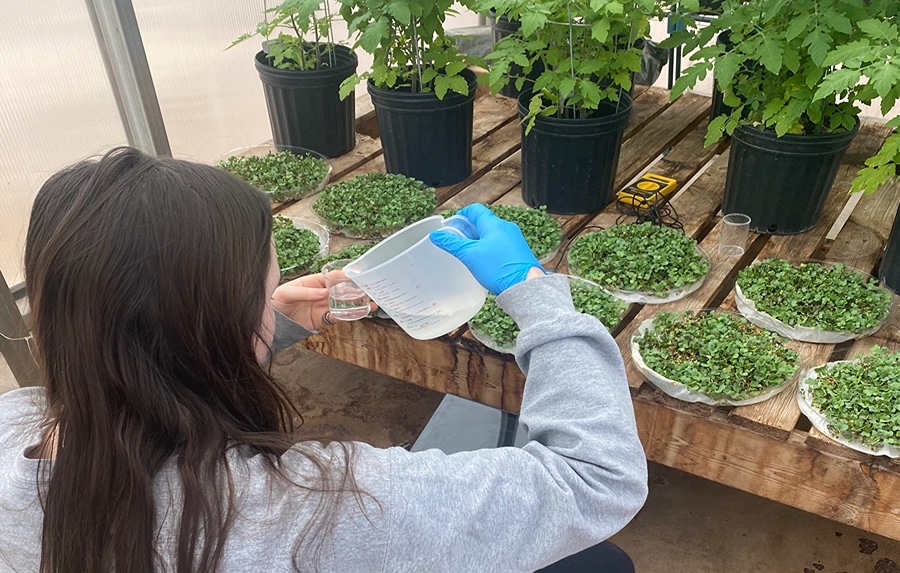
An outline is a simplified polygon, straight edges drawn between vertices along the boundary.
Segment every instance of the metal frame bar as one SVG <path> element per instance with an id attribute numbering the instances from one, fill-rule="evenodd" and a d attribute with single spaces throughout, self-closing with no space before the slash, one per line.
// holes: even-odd
<path id="1" fill-rule="evenodd" d="M 25 338 L 29 336 L 29 330 L 21 315 L 12 293 L 0 271 L 0 336 L 0 354 L 5 360 L 18 384 L 22 386 L 36 386 L 40 384 L 40 373 L 28 343 Z M 17 339 L 23 340 L 9 340 L 8 338 Z"/>
<path id="2" fill-rule="evenodd" d="M 171 156 L 171 151 L 136 17 L 131 0 L 85 0 L 107 73 L 129 144 L 151 155 Z"/>

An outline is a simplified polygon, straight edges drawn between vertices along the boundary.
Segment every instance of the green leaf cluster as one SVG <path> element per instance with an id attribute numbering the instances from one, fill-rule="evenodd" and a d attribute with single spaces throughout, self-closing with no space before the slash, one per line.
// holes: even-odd
<path id="1" fill-rule="evenodd" d="M 310 264 L 317 256 L 321 249 L 319 237 L 309 229 L 295 227 L 292 221 L 285 217 L 275 215 L 273 219 L 273 237 L 277 253 L 279 267 L 283 274 L 298 273 L 307 270 Z"/>
<path id="2" fill-rule="evenodd" d="M 305 197 L 316 191 L 329 171 L 329 165 L 323 159 L 307 154 L 301 155 L 286 151 L 257 156 L 234 156 L 219 162 L 217 166 L 266 193 L 273 202 L 281 202 Z"/>
<path id="3" fill-rule="evenodd" d="M 340 0 L 340 13 L 347 23 L 351 34 L 359 34 L 355 46 L 373 55 L 373 65 L 370 71 L 352 76 L 341 85 L 340 92 L 342 98 L 350 94 L 361 80 L 369 78 L 378 88 L 396 88 L 416 93 L 433 92 L 440 100 L 450 91 L 465 95 L 469 90 L 466 78 L 461 74 L 468 65 L 477 61 L 457 51 L 454 38 L 445 33 L 444 24 L 446 17 L 453 13 L 453 0 Z M 463 0 L 462 7 L 468 7 L 468 0 Z"/>
<path id="4" fill-rule="evenodd" d="M 772 258 L 747 267 L 739 272 L 737 282 L 744 296 L 753 301 L 757 309 L 779 320 L 792 327 L 799 326 L 834 332 L 845 331 L 853 332 L 866 330 L 880 324 L 889 313 L 891 306 L 891 295 L 887 290 L 880 288 L 879 281 L 839 264 L 829 267 L 816 263 L 803 263 L 795 266 L 785 260 Z"/>
<path id="5" fill-rule="evenodd" d="M 535 208 L 517 205 L 488 205 L 487 207 L 496 215 L 503 219 L 517 224 L 536 258 L 541 259 L 555 250 L 562 242 L 563 234 L 561 225 L 547 213 L 546 206 Z M 441 212 L 441 216 L 448 217 L 456 214 L 457 209 L 449 209 Z"/>
<path id="6" fill-rule="evenodd" d="M 331 67 L 334 61 L 333 54 L 333 25 L 336 15 L 331 10 L 329 3 L 324 0 L 283 0 L 280 4 L 264 11 L 264 21 L 258 23 L 254 32 L 242 34 L 228 48 L 254 37 L 266 37 L 267 55 L 268 62 L 277 69 L 292 70 L 315 70 Z"/>
<path id="7" fill-rule="evenodd" d="M 895 133 L 900 126 L 900 115 L 887 122 L 888 126 L 894 128 L 895 132 L 887 138 L 879 152 L 865 161 L 865 167 L 859 170 L 851 185 L 851 193 L 864 192 L 868 194 L 872 193 L 889 180 L 895 177 L 900 169 L 900 133 Z"/>
<path id="8" fill-rule="evenodd" d="M 323 257 L 317 257 L 310 263 L 309 268 L 310 272 L 315 273 L 321 272 L 322 267 L 327 263 L 343 259 L 355 259 L 361 256 L 377 244 L 377 242 L 371 242 L 369 243 L 355 243 L 348 246 L 335 253 L 329 254 Z"/>
<path id="9" fill-rule="evenodd" d="M 696 243 L 693 239 L 674 229 L 649 223 L 617 225 L 601 231 L 590 232 L 576 239 L 568 252 L 568 264 L 575 274 L 609 289 L 655 293 L 660 297 L 670 290 L 693 284 L 703 278 L 709 270 L 709 264 L 696 249 Z"/>
<path id="10" fill-rule="evenodd" d="M 875 449 L 885 445 L 900 447 L 900 353 L 875 346 L 869 355 L 854 362 L 841 362 L 830 367 L 824 366 L 816 369 L 817 378 L 807 380 L 812 405 L 824 415 L 832 432 L 843 438 L 860 442 Z"/>
<path id="11" fill-rule="evenodd" d="M 313 210 L 328 223 L 332 230 L 364 238 L 383 237 L 431 214 L 436 208 L 436 194 L 434 189 L 417 180 L 402 175 L 381 173 L 367 173 L 348 180 L 329 185 L 319 195 L 313 205 Z"/>
<path id="12" fill-rule="evenodd" d="M 570 292 L 576 311 L 596 317 L 609 329 L 613 328 L 618 323 L 626 309 L 627 305 L 611 296 L 598 287 L 573 278 L 570 282 Z M 473 329 L 490 337 L 502 347 L 510 348 L 514 346 L 519 333 L 518 327 L 514 321 L 496 302 L 496 296 L 488 294 L 485 303 L 477 314 L 471 319 L 470 324 Z"/>
<path id="13" fill-rule="evenodd" d="M 661 311 L 654 320 L 652 329 L 635 339 L 644 362 L 657 373 L 686 386 L 713 399 L 746 400 L 758 395 L 768 389 L 786 383 L 796 370 L 797 353 L 787 348 L 777 335 L 759 328 L 742 318 L 728 313 L 696 313 L 689 311 L 682 314 Z"/>
<path id="14" fill-rule="evenodd" d="M 838 133 L 854 129 L 860 110 L 857 104 L 870 104 L 878 97 L 882 98 L 882 111 L 887 115 L 900 95 L 900 4 L 893 0 L 724 0 L 720 17 L 701 27 L 682 14 L 687 29 L 672 36 L 663 46 L 671 47 L 682 43 L 696 63 L 686 70 L 673 87 L 673 99 L 694 86 L 714 70 L 716 83 L 732 113 L 715 118 L 708 127 L 707 144 L 711 144 L 743 125 L 774 130 L 779 137 L 788 134 Z M 864 170 L 854 183 L 853 190 L 871 191 L 893 174 L 898 160 L 895 141 L 870 170 Z M 717 34 L 726 31 L 730 34 L 729 44 L 709 44 Z M 888 158 L 893 165 L 882 171 Z"/>
<path id="15" fill-rule="evenodd" d="M 603 102 L 618 102 L 623 94 L 632 88 L 632 74 L 641 70 L 641 49 L 638 44 L 649 36 L 651 19 L 663 17 L 670 3 L 663 0 L 476 0 L 475 10 L 482 13 L 491 10 L 521 24 L 519 31 L 499 41 L 487 58 L 491 64 L 488 80 L 494 94 L 506 85 L 512 69 L 517 66 L 523 69 L 515 84 L 522 90 L 534 66 L 544 70 L 529 87 L 533 93 L 525 120 L 529 131 L 538 116 L 584 118 L 594 116 Z"/>

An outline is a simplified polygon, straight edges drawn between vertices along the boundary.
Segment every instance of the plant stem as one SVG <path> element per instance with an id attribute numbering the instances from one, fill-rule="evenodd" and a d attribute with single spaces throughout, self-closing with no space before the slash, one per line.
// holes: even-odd
<path id="1" fill-rule="evenodd" d="M 311 16 L 313 21 L 313 27 L 315 38 L 314 46 L 313 47 L 315 52 L 316 58 L 316 62 L 315 63 L 316 69 L 320 69 L 321 65 L 320 36 L 318 26 L 318 21 L 316 17 L 315 11 L 314 10 Z"/>
<path id="2" fill-rule="evenodd" d="M 299 50 L 301 61 L 301 69 L 306 69 L 306 63 L 305 50 L 303 49 L 302 42 L 303 36 L 300 31 L 297 25 L 293 14 L 291 14 L 290 18 L 292 26 L 297 36 L 301 41 L 301 45 Z"/>

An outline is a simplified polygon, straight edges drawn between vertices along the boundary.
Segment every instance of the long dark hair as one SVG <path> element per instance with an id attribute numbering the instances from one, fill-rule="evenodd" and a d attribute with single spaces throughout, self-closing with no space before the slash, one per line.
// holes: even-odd
<path id="1" fill-rule="evenodd" d="M 213 571 L 221 559 L 233 514 L 234 485 L 225 457 L 235 443 L 266 455 L 277 474 L 279 456 L 293 445 L 292 405 L 258 361 L 254 348 L 267 303 L 265 285 L 270 260 L 271 214 L 266 195 L 220 170 L 179 160 L 154 158 L 130 148 L 118 148 L 98 160 L 84 161 L 48 179 L 35 200 L 26 242 L 25 267 L 38 358 L 45 379 L 47 403 L 46 427 L 59 437 L 54 461 L 41 467 L 50 476 L 41 495 L 44 512 L 41 565 L 43 573 L 124 571 L 149 573 L 171 559 L 178 572 Z M 175 466 L 183 495 L 175 557 L 157 555 L 153 481 L 167 463 Z M 308 454 L 322 475 L 309 489 L 328 492 L 344 489 L 353 474 L 331 477 L 334 468 Z M 334 514 L 335 506 L 320 505 L 316 513 Z"/>

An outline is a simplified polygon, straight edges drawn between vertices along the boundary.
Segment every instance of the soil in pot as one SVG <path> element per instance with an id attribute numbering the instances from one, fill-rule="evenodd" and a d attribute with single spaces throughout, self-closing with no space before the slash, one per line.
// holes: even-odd
<path id="1" fill-rule="evenodd" d="M 256 54 L 255 65 L 263 85 L 272 132 L 276 147 L 281 150 L 285 147 L 299 147 L 314 150 L 330 158 L 347 154 L 355 145 L 355 100 L 352 96 L 341 100 L 338 95 L 340 83 L 356 72 L 358 61 L 356 54 L 345 46 L 333 45 L 326 48 L 333 50 L 333 65 L 320 70 L 284 70 L 273 67 L 263 51 Z M 328 60 L 328 55 L 322 55 L 323 59 Z"/>
<path id="2" fill-rule="evenodd" d="M 464 180 L 471 174 L 473 115 L 476 80 L 475 73 L 465 69 L 462 73 L 468 83 L 469 93 L 464 95 L 448 91 L 441 101 L 433 92 L 413 93 L 408 88 L 388 89 L 376 87 L 372 81 L 368 81 L 368 90 L 375 108 L 377 121 L 383 148 L 387 173 L 407 175 L 435 187 L 451 185 Z"/>
<path id="3" fill-rule="evenodd" d="M 632 99 L 624 92 L 619 102 L 604 102 L 596 113 L 585 119 L 561 117 L 538 117 L 529 134 L 525 133 L 526 125 L 522 124 L 522 176 L 523 198 L 526 204 L 536 207 L 544 204 L 549 212 L 560 214 L 584 214 L 597 212 L 615 199 L 616 191 L 614 184 L 622 137 L 632 109 Z M 531 92 L 525 92 L 519 96 L 518 105 L 520 119 L 527 115 Z"/>
<path id="4" fill-rule="evenodd" d="M 789 134 L 778 138 L 773 130 L 762 130 L 749 126 L 740 126 L 733 134 L 722 210 L 724 214 L 743 213 L 751 217 L 750 229 L 756 233 L 779 234 L 793 234 L 810 230 L 817 223 L 840 166 L 843 156 L 859 129 L 859 120 L 852 131 L 834 134 L 806 135 Z"/>

